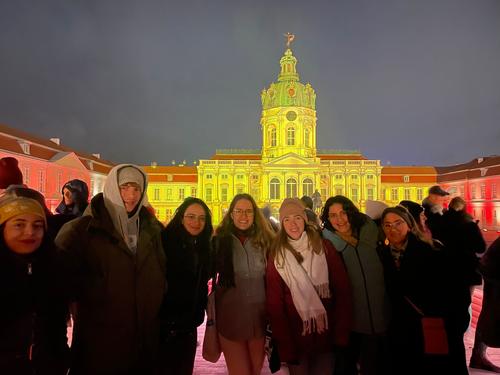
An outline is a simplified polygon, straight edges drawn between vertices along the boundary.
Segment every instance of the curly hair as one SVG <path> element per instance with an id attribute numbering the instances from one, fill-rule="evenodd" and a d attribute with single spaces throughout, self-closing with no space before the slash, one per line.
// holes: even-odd
<path id="1" fill-rule="evenodd" d="M 334 204 L 340 204 L 342 207 L 348 218 L 348 220 L 352 230 L 352 235 L 358 238 L 361 227 L 367 222 L 367 216 L 359 211 L 352 201 L 346 197 L 341 195 L 336 195 L 336 196 L 328 198 L 324 206 L 320 217 L 323 227 L 333 232 L 336 231 L 330 222 L 329 217 L 329 211 L 330 207 Z"/>

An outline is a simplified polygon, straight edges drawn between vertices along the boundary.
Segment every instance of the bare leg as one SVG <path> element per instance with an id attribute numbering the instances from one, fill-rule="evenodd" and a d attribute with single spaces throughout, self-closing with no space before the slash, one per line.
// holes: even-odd
<path id="1" fill-rule="evenodd" d="M 252 368 L 252 375 L 260 375 L 263 365 L 265 354 L 264 350 L 265 338 L 263 337 L 261 338 L 254 339 L 247 341 L 249 354 L 251 362 Z"/>
<path id="2" fill-rule="evenodd" d="M 228 375 L 253 375 L 252 370 L 252 364 L 248 348 L 247 341 L 235 341 L 229 340 L 225 338 L 219 334 L 219 338 L 221 346 L 222 351 L 225 359 L 228 370 Z"/>

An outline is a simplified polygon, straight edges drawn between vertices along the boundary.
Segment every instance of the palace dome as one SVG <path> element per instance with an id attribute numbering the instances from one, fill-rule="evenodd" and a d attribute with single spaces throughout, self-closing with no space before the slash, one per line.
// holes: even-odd
<path id="1" fill-rule="evenodd" d="M 261 98 L 263 110 L 278 107 L 283 107 L 292 106 L 309 108 L 315 110 L 316 93 L 309 83 L 304 84 L 299 81 L 299 76 L 296 70 L 297 59 L 294 57 L 290 48 L 288 48 L 280 60 L 281 70 L 277 82 L 272 82 L 268 89 L 263 89 L 261 93 Z"/>

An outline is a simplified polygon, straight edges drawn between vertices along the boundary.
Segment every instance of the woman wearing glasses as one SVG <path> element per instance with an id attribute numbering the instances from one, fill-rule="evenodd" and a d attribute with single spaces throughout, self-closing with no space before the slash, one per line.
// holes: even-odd
<path id="1" fill-rule="evenodd" d="M 216 254 L 215 269 L 219 276 L 215 290 L 215 299 L 217 326 L 221 347 L 226 363 L 229 375 L 255 375 L 260 374 L 264 358 L 264 337 L 266 322 L 266 309 L 265 278 L 266 256 L 272 240 L 272 230 L 251 196 L 247 194 L 238 194 L 233 199 L 225 216 L 216 231 L 216 235 L 214 239 Z"/>
<path id="2" fill-rule="evenodd" d="M 167 260 L 166 282 L 168 287 L 161 309 L 161 340 L 159 360 L 159 374 L 169 374 L 188 375 L 192 374 L 197 342 L 197 327 L 204 321 L 204 312 L 207 301 L 207 283 L 209 275 L 209 264 L 210 240 L 213 230 L 211 220 L 211 214 L 206 204 L 201 199 L 189 197 L 178 207 L 173 218 L 163 232 L 162 241 Z"/>
<path id="3" fill-rule="evenodd" d="M 327 199 L 321 217 L 323 228 L 323 237 L 331 241 L 334 246 L 343 258 L 351 285 L 353 305 L 353 324 L 348 346 L 346 350 L 336 354 L 336 374 L 343 374 L 352 375 L 358 374 L 358 363 L 363 375 L 385 374 L 385 333 L 388 326 L 390 310 L 388 298 L 386 294 L 382 264 L 377 253 L 379 231 L 375 223 L 367 216 L 359 211 L 352 201 L 343 196 L 338 195 Z"/>
<path id="4" fill-rule="evenodd" d="M 430 241 L 423 236 L 410 212 L 403 205 L 384 209 L 381 220 L 383 230 L 387 238 L 388 245 L 384 246 L 379 249 L 384 267 L 387 289 L 391 299 L 392 317 L 388 335 L 389 348 L 391 353 L 391 365 L 388 374 L 439 374 L 446 373 L 464 375 L 468 373 L 465 361 L 465 350 L 463 346 L 463 336 L 457 335 L 454 319 L 455 312 L 453 298 L 455 281 L 450 265 L 446 260 L 446 252 L 439 243 Z M 440 317 L 444 319 L 450 355 L 424 354 L 424 342 L 421 318 L 422 314 L 428 317 Z M 437 342 L 435 336 L 432 341 Z"/>

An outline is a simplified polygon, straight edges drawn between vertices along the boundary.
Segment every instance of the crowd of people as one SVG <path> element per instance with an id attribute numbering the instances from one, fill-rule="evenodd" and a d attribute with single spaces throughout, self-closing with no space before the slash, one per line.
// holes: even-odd
<path id="1" fill-rule="evenodd" d="M 469 325 L 471 296 L 484 277 L 484 299 L 470 366 L 500 372 L 485 356 L 487 346 L 500 347 L 500 239 L 487 250 L 477 223 L 465 212 L 465 202 L 457 196 L 444 209 L 447 192 L 436 186 L 429 188 L 429 195 L 422 203 L 405 201 L 394 207 L 370 201 L 364 215 L 349 198 L 339 195 L 327 199 L 321 210 L 314 211 L 309 197 L 284 199 L 279 210 L 279 221 L 258 206 L 250 194 L 236 194 L 220 224 L 214 229 L 210 210 L 203 200 L 189 196 L 179 207 L 166 227 L 157 220 L 147 200 L 147 176 L 140 167 L 128 163 L 115 166 L 109 173 L 102 192 L 90 199 L 85 181 L 70 180 L 61 188 L 61 202 L 54 214 L 47 208 L 42 194 L 23 185 L 22 176 L 14 157 L 0 159 L 0 374 L 74 374 L 79 375 L 192 374 L 198 342 L 197 329 L 204 321 L 209 292 L 215 304 L 216 338 L 230 375 L 260 375 L 267 356 L 291 374 L 378 375 L 468 373 L 463 337 Z M 72 343 L 67 342 L 67 324 L 73 324 Z"/>

